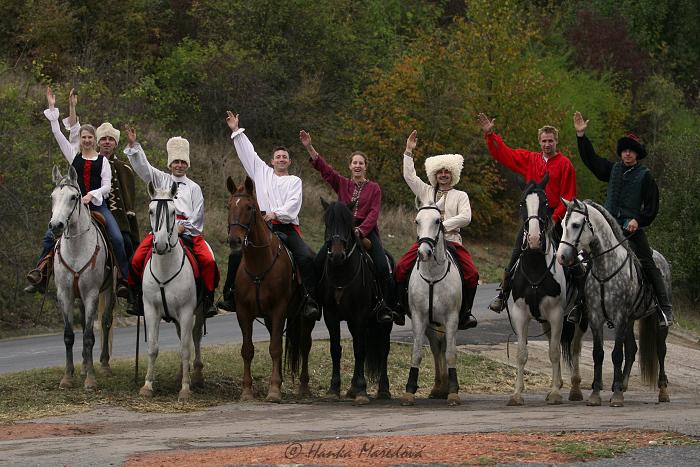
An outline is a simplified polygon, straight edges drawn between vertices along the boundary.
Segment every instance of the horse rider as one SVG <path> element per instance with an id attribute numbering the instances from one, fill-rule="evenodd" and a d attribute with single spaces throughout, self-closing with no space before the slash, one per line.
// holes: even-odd
<path id="1" fill-rule="evenodd" d="M 239 116 L 227 110 L 227 124 L 232 132 L 231 137 L 238 156 L 248 176 L 254 181 L 258 205 L 264 213 L 263 217 L 266 222 L 271 224 L 272 231 L 281 234 L 280 238 L 293 255 L 294 260 L 300 269 L 302 283 L 305 290 L 305 306 L 302 314 L 307 318 L 318 320 L 322 316 L 319 307 L 313 296 L 317 282 L 316 278 L 313 252 L 302 238 L 298 215 L 302 205 L 302 182 L 300 178 L 289 174 L 289 168 L 292 162 L 289 152 L 285 147 L 276 147 L 273 151 L 270 165 L 264 162 L 258 155 L 244 132 L 245 128 L 239 128 Z M 230 255 L 225 291 L 226 303 L 222 303 L 231 311 L 235 311 L 234 288 L 236 274 L 243 253 Z"/>
<path id="2" fill-rule="evenodd" d="M 607 193 L 604 207 L 611 213 L 623 230 L 630 246 L 641 263 L 644 278 L 650 282 L 658 301 L 659 322 L 661 326 L 670 326 L 673 322 L 673 315 L 671 301 L 661 273 L 652 257 L 652 251 L 645 232 L 657 216 L 659 205 L 659 192 L 658 187 L 650 170 L 638 162 L 647 156 L 646 148 L 635 134 L 629 133 L 617 141 L 617 155 L 620 160 L 614 162 L 597 155 L 591 142 L 585 134 L 589 120 L 584 120 L 580 112 L 574 112 L 574 126 L 576 131 L 578 151 L 586 167 L 601 181 L 608 182 Z"/>
<path id="3" fill-rule="evenodd" d="M 469 329 L 477 326 L 477 321 L 471 311 L 478 284 L 479 274 L 468 251 L 463 247 L 460 229 L 471 223 L 471 208 L 467 193 L 453 188 L 458 184 L 463 165 L 463 156 L 456 154 L 446 154 L 433 156 L 426 159 L 425 168 L 430 184 L 426 184 L 417 176 L 414 165 L 413 152 L 417 144 L 417 133 L 415 129 L 408 137 L 403 157 L 403 173 L 405 181 L 418 199 L 424 204 L 445 198 L 444 210 L 441 214 L 446 239 L 450 250 L 459 265 L 462 275 L 462 301 L 459 316 L 458 330 Z M 401 301 L 407 288 L 409 277 L 417 259 L 418 244 L 416 241 L 401 258 L 395 267 L 397 298 Z M 397 301 L 397 324 L 404 325 L 405 308 Z"/>
<path id="4" fill-rule="evenodd" d="M 128 275 L 128 260 L 125 248 L 125 243 L 118 223 L 107 204 L 112 190 L 112 170 L 110 162 L 102 153 L 98 153 L 95 148 L 97 136 L 94 126 L 88 124 L 78 126 L 74 110 L 77 98 L 72 89 L 70 97 L 71 116 L 63 122 L 79 139 L 79 144 L 75 145 L 71 144 L 62 133 L 58 122 L 59 116 L 59 109 L 55 107 L 55 97 L 50 87 L 47 87 L 47 96 L 48 108 L 43 112 L 51 125 L 52 132 L 65 158 L 76 170 L 82 197 L 81 203 L 88 205 L 90 210 L 98 212 L 105 218 L 106 229 L 117 260 L 120 276 L 116 295 L 123 297 L 127 296 L 126 279 Z M 48 277 L 48 269 L 56 239 L 48 230 L 43 239 L 43 250 L 37 267 L 28 273 L 27 278 L 30 283 L 25 292 L 45 291 Z"/>
<path id="5" fill-rule="evenodd" d="M 576 196 L 576 176 L 574 167 L 569 158 L 557 151 L 558 131 L 555 127 L 547 125 L 538 130 L 538 140 L 542 151 L 536 152 L 525 149 L 513 149 L 506 145 L 501 136 L 494 131 L 494 119 L 490 119 L 483 113 L 478 113 L 478 119 L 491 157 L 509 169 L 523 176 L 526 181 L 541 182 L 546 172 L 550 176 L 545 191 L 549 207 L 553 210 L 551 218 L 555 226 L 553 233 L 557 244 L 562 236 L 561 220 L 565 217 L 566 209 L 560 198 L 570 200 Z M 505 308 L 510 291 L 510 274 L 522 251 L 524 239 L 524 230 L 520 228 L 510 260 L 506 268 L 496 297 L 491 301 L 489 308 L 493 311 L 499 313 Z M 569 321 L 578 322 L 584 303 L 585 269 L 580 266 L 572 271 L 574 281 L 578 290 L 577 299 L 568 316 Z"/>
<path id="6" fill-rule="evenodd" d="M 372 259 L 381 295 L 375 309 L 378 322 L 391 322 L 394 314 L 387 304 L 392 303 L 393 293 L 393 281 L 383 245 L 380 239 L 377 222 L 381 209 L 381 203 L 382 195 L 380 186 L 375 182 L 367 179 L 368 158 L 362 151 L 354 151 L 350 157 L 349 167 L 351 174 L 351 178 L 340 175 L 313 147 L 310 134 L 302 129 L 299 134 L 301 143 L 309 153 L 309 160 L 312 165 L 337 194 L 339 201 L 348 204 L 355 203 L 353 210 L 353 217 L 355 221 L 355 233 L 358 239 L 368 239 L 371 244 L 370 254 Z M 327 255 L 327 247 L 324 243 L 316 256 L 316 267 L 318 272 L 323 269 Z"/>
<path id="7" fill-rule="evenodd" d="M 128 144 L 124 151 L 137 175 L 146 183 L 153 182 L 155 186 L 168 186 L 174 182 L 178 185 L 177 194 L 174 200 L 176 213 L 176 227 L 180 237 L 191 245 L 191 250 L 196 259 L 205 291 L 203 298 L 204 316 L 208 318 L 216 315 L 219 311 L 214 304 L 214 293 L 219 281 L 219 271 L 212 250 L 203 237 L 204 219 L 204 201 L 202 191 L 199 185 L 187 177 L 187 172 L 190 167 L 190 150 L 188 140 L 178 136 L 168 139 L 166 146 L 168 157 L 167 163 L 170 173 L 158 170 L 150 165 L 141 146 L 136 140 L 136 132 L 130 126 L 127 130 Z M 130 292 L 127 313 L 138 315 L 138 297 L 136 291 L 144 272 L 147 260 L 152 250 L 153 233 L 149 233 L 138 246 L 131 261 L 132 273 L 129 277 Z"/>

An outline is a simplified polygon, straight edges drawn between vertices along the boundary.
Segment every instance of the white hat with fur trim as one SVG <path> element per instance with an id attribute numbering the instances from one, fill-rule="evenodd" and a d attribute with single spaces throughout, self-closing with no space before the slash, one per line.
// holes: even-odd
<path id="1" fill-rule="evenodd" d="M 448 170 L 452 175 L 452 185 L 456 186 L 459 181 L 461 172 L 463 167 L 464 159 L 462 155 L 458 154 L 443 154 L 427 158 L 425 162 L 425 168 L 429 181 L 432 186 L 437 186 L 437 181 L 436 176 L 437 172 L 444 168 Z"/>
<path id="2" fill-rule="evenodd" d="M 105 122 L 96 129 L 96 138 L 98 142 L 104 137 L 110 137 L 114 138 L 118 146 L 119 143 L 120 135 L 120 131 L 113 127 L 112 123 Z"/>
<path id="3" fill-rule="evenodd" d="M 176 160 L 181 160 L 186 162 L 190 167 L 189 146 L 189 141 L 179 136 L 169 139 L 166 146 L 168 157 L 167 165 L 168 167 Z"/>

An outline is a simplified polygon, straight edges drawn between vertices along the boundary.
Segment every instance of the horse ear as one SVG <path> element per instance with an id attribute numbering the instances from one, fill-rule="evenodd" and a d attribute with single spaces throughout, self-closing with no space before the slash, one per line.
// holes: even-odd
<path id="1" fill-rule="evenodd" d="M 55 185 L 59 185 L 57 184 L 62 180 L 62 176 L 58 167 L 59 166 L 54 165 L 52 172 L 52 180 Z"/>
<path id="2" fill-rule="evenodd" d="M 77 184 L 77 181 L 78 177 L 76 169 L 71 165 L 69 168 L 69 172 L 68 174 L 70 179 L 72 183 Z"/>
<path id="3" fill-rule="evenodd" d="M 252 195 L 254 191 L 254 184 L 253 180 L 249 177 L 247 176 L 244 183 L 246 193 L 250 194 Z"/>
<path id="4" fill-rule="evenodd" d="M 226 183 L 229 193 L 234 194 L 237 190 L 236 184 L 234 182 L 231 176 L 228 176 Z"/>
<path id="5" fill-rule="evenodd" d="M 327 202 L 323 197 L 319 197 L 320 199 L 321 204 L 325 212 L 327 210 L 330 204 L 330 203 Z"/>
<path id="6" fill-rule="evenodd" d="M 171 198 L 175 199 L 178 191 L 178 183 L 173 181 L 170 192 Z"/>
<path id="7" fill-rule="evenodd" d="M 148 186 L 147 189 L 150 197 L 153 198 L 155 197 L 155 187 L 152 180 L 148 182 Z"/>
<path id="8" fill-rule="evenodd" d="M 572 203 L 569 201 L 568 201 L 562 197 L 560 197 L 561 202 L 564 204 L 567 209 L 569 209 L 570 208 Z"/>
<path id="9" fill-rule="evenodd" d="M 541 182 L 538 184 L 539 188 L 544 189 L 547 184 L 549 180 L 549 173 L 547 172 L 545 172 L 545 174 Z"/>

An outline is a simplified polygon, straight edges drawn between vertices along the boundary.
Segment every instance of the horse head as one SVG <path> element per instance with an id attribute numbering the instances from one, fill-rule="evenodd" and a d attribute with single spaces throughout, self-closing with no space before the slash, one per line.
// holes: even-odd
<path id="1" fill-rule="evenodd" d="M 328 249 L 328 255 L 329 261 L 333 264 L 341 264 L 346 260 L 357 243 L 355 239 L 353 215 L 352 211 L 357 203 L 355 202 L 348 204 L 337 202 L 328 203 L 321 197 L 321 203 L 324 209 L 325 239 Z"/>
<path id="2" fill-rule="evenodd" d="M 544 189 L 548 182 L 549 178 L 548 172 L 544 174 L 542 181 L 538 183 L 531 181 L 524 188 L 520 203 L 520 215 L 523 223 L 524 239 L 529 249 L 545 251 L 545 235 L 550 223 L 553 211 L 548 204 L 546 194 Z"/>
<path id="3" fill-rule="evenodd" d="M 230 194 L 228 202 L 228 235 L 227 239 L 230 247 L 233 252 L 239 252 L 247 240 L 251 230 L 255 225 L 256 220 L 259 213 L 259 208 L 254 193 L 254 182 L 247 176 L 242 186 L 237 187 L 230 176 L 227 178 L 227 188 Z"/>
<path id="4" fill-rule="evenodd" d="M 426 261 L 434 256 L 437 245 L 438 247 L 440 234 L 444 232 L 441 214 L 444 208 L 445 198 L 441 198 L 437 203 L 428 203 L 419 207 L 416 217 L 416 222 L 418 249 L 418 257 L 420 261 Z"/>
<path id="5" fill-rule="evenodd" d="M 148 191 L 151 201 L 149 205 L 149 214 L 153 236 L 153 249 L 155 254 L 162 255 L 171 251 L 176 245 L 178 241 L 178 233 L 176 227 L 176 213 L 174 199 L 177 193 L 178 187 L 177 183 L 173 181 L 170 186 L 163 187 L 154 185 L 152 180 L 148 185 Z"/>
<path id="6" fill-rule="evenodd" d="M 557 259 L 560 264 L 567 266 L 574 264 L 577 260 L 579 250 L 583 249 L 588 250 L 594 238 L 593 231 L 589 216 L 588 206 L 584 203 L 575 198 L 570 202 L 562 198 L 560 199 L 567 209 L 566 214 L 562 223 L 563 229 L 563 233 L 557 253 Z"/>
<path id="7" fill-rule="evenodd" d="M 77 211 L 78 217 L 83 207 L 81 202 L 82 196 L 77 180 L 77 173 L 74 167 L 70 165 L 68 173 L 65 176 L 61 174 L 57 166 L 53 166 L 52 176 L 55 187 L 51 194 L 52 202 L 52 216 L 48 226 L 52 233 L 57 237 L 61 236 L 65 229 L 70 229 L 70 225 L 77 221 L 77 217 L 73 217 Z"/>

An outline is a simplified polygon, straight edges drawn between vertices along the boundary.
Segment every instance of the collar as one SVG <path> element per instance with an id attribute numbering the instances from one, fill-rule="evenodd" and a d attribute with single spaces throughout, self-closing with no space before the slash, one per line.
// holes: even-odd
<path id="1" fill-rule="evenodd" d="M 171 176 L 172 180 L 178 183 L 178 185 L 183 184 L 183 185 L 187 185 L 187 183 L 189 180 L 187 177 L 187 176 L 178 177 L 174 176 L 171 174 Z"/>

